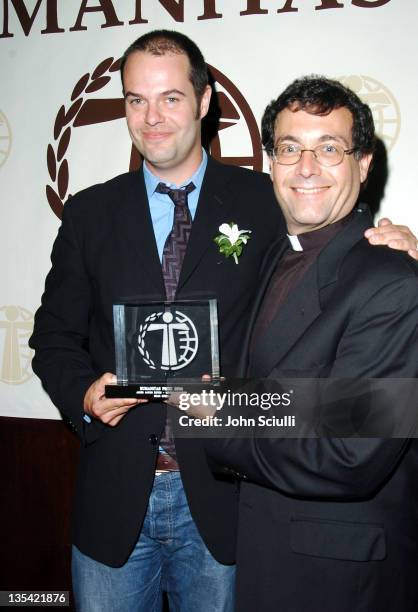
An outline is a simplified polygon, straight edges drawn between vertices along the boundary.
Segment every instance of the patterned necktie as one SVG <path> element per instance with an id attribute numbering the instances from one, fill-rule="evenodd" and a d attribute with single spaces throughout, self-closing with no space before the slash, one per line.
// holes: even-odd
<path id="1" fill-rule="evenodd" d="M 187 201 L 188 196 L 196 187 L 191 181 L 184 189 L 171 189 L 162 183 L 158 183 L 155 192 L 167 194 L 171 199 L 175 205 L 173 225 L 171 231 L 166 240 L 164 247 L 162 261 L 162 268 L 167 300 L 172 301 L 175 296 L 178 284 L 181 268 L 186 250 L 187 244 L 191 231 L 192 221 Z"/>
<path id="2" fill-rule="evenodd" d="M 171 189 L 163 183 L 158 183 L 155 192 L 167 194 L 171 199 L 175 205 L 173 225 L 171 231 L 166 240 L 163 251 L 162 264 L 162 269 L 166 293 L 166 299 L 170 301 L 174 300 L 177 288 L 188 240 L 191 232 L 192 221 L 187 201 L 188 196 L 196 187 L 191 181 L 184 189 Z M 174 461 L 164 460 L 164 455 L 160 455 L 163 461 L 162 465 L 170 463 L 170 469 L 178 469 L 174 438 L 171 423 L 167 414 L 164 432 L 160 441 L 160 445 L 165 451 Z"/>

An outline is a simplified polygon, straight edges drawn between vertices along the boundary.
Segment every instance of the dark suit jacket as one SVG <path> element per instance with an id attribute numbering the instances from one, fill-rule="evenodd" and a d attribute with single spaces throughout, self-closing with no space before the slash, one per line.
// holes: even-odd
<path id="1" fill-rule="evenodd" d="M 418 449 L 416 441 L 371 438 L 269 439 L 255 435 L 252 439 L 232 439 L 206 442 L 210 456 L 243 478 L 241 487 L 237 566 L 238 612 L 262 611 L 403 612 L 418 610 L 417 568 L 418 564 Z M 364 229 L 370 225 L 370 217 L 364 206 L 325 248 L 277 314 L 263 336 L 256 340 L 248 371 L 249 377 L 268 378 L 416 377 L 418 373 L 418 266 L 403 255 L 383 247 L 371 247 L 362 237 Z M 270 255 L 270 265 L 259 296 L 260 301 L 276 262 Z"/>
<path id="2" fill-rule="evenodd" d="M 165 422 L 166 408 L 164 404 L 141 405 L 130 411 L 115 428 L 109 427 L 96 420 L 87 425 L 83 420 L 83 399 L 88 386 L 106 371 L 115 372 L 112 303 L 131 297 L 164 299 L 164 285 L 149 210 L 142 170 L 119 176 L 109 182 L 91 187 L 73 197 L 65 206 L 63 220 L 52 254 L 52 268 L 47 278 L 41 307 L 36 314 L 31 346 L 36 350 L 32 365 L 53 401 L 80 436 L 82 444 L 76 489 L 73 540 L 82 552 L 108 565 L 119 566 L 126 561 L 138 537 L 152 484 L 159 439 Z M 246 331 L 250 305 L 257 288 L 260 265 L 267 248 L 284 230 L 284 223 L 273 196 L 268 176 L 231 166 L 226 166 L 209 159 L 178 287 L 177 298 L 217 297 L 220 332 L 221 368 L 227 377 L 235 372 L 237 354 L 242 352 L 242 338 Z M 179 464 L 191 511 L 200 532 L 212 554 L 223 563 L 234 562 L 237 500 L 236 484 L 212 477 L 200 441 L 182 439 L 176 443 Z M 251 239 L 245 247 L 238 265 L 221 255 L 213 240 L 221 223 L 233 221 L 242 229 L 252 229 Z"/>

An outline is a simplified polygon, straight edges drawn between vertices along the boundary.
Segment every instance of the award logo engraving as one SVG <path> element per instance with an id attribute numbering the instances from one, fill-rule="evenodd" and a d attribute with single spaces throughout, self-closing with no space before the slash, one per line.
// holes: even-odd
<path id="1" fill-rule="evenodd" d="M 192 320 L 186 315 L 177 309 L 173 312 L 159 312 L 150 314 L 139 327 L 138 342 L 138 349 L 145 363 L 152 369 L 159 369 L 167 371 L 173 371 L 183 369 L 192 362 L 196 355 L 199 345 L 197 330 Z M 159 334 L 159 341 L 155 342 L 154 334 Z M 150 335 L 153 336 L 152 341 L 153 349 L 150 348 Z M 158 347 L 158 355 L 156 347 Z"/>
<path id="2" fill-rule="evenodd" d="M 354 91 L 360 98 L 365 103 L 369 105 L 372 111 L 377 134 L 384 142 L 388 151 L 392 150 L 399 136 L 401 121 L 401 115 L 398 103 L 392 92 L 381 82 L 369 76 L 361 75 L 351 75 L 338 78 L 342 83 Z"/>
<path id="3" fill-rule="evenodd" d="M 114 339 L 115 343 L 116 384 L 106 385 L 105 393 L 107 397 L 144 397 L 153 400 L 160 400 L 168 397 L 170 390 L 180 391 L 183 385 L 202 387 L 202 374 L 209 374 L 212 382 L 220 378 L 217 306 L 216 299 L 192 299 L 169 302 L 164 301 L 126 302 L 113 304 Z"/>
<path id="4" fill-rule="evenodd" d="M 10 152 L 12 138 L 10 125 L 4 113 L 0 109 L 0 167 L 5 163 L 7 159 Z"/>
<path id="5" fill-rule="evenodd" d="M 32 377 L 31 363 L 33 352 L 28 346 L 27 341 L 33 330 L 33 317 L 32 313 L 23 307 L 12 305 L 0 307 L 0 336 L 1 361 L 0 380 L 5 383 L 15 385 L 24 383 Z"/>

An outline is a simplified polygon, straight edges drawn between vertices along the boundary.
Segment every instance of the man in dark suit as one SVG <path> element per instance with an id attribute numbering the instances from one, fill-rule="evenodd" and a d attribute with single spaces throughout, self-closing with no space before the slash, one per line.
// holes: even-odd
<path id="1" fill-rule="evenodd" d="M 173 224 L 173 203 L 168 195 L 155 192 L 159 181 L 178 188 L 193 181 L 195 189 L 187 197 L 193 225 L 176 292 L 176 299 L 215 297 L 218 303 L 222 368 L 226 375 L 233 375 L 263 255 L 276 236 L 285 230 L 266 175 L 218 163 L 201 149 L 200 124 L 208 109 L 211 94 L 205 61 L 193 41 L 176 32 L 153 32 L 137 40 L 124 55 L 122 70 L 128 127 L 133 141 L 146 160 L 141 169 L 80 192 L 66 204 L 61 228 L 52 253 L 52 266 L 30 344 L 36 350 L 33 366 L 50 396 L 80 436 L 82 442 L 73 521 L 73 582 L 79 610 L 159 610 L 162 589 L 168 592 L 171 610 L 210 612 L 232 610 L 237 500 L 236 483 L 213 477 L 198 440 L 176 440 L 176 461 L 162 451 L 160 441 L 166 418 L 166 404 L 137 404 L 131 399 L 105 399 L 104 385 L 115 380 L 112 304 L 128 298 L 165 300 L 165 289 L 161 263 L 165 241 Z M 221 254 L 214 240 L 221 224 L 232 222 L 253 232 L 237 263 Z"/>
<path id="2" fill-rule="evenodd" d="M 176 207 L 167 191 L 188 193 L 188 206 L 193 224 L 175 294 L 176 300 L 212 296 L 218 300 L 222 370 L 227 377 L 234 374 L 248 320 L 250 302 L 257 289 L 262 258 L 272 241 L 284 233 L 284 223 L 272 194 L 267 176 L 217 163 L 201 149 L 201 121 L 207 112 L 211 93 L 204 59 L 195 44 L 182 34 L 157 30 L 138 39 L 127 49 L 121 65 L 128 126 L 133 142 L 146 160 L 138 172 L 125 174 L 76 194 L 65 206 L 62 225 L 52 251 L 52 269 L 47 278 L 41 309 L 37 312 L 31 345 L 36 351 L 33 365 L 51 398 L 77 432 L 82 442 L 73 521 L 73 582 L 79 610 L 159 610 L 162 590 L 168 591 L 171 610 L 217 612 L 232 609 L 237 501 L 236 484 L 212 476 L 199 440 L 177 440 L 173 451 L 168 429 L 164 437 L 167 410 L 165 404 L 138 404 L 130 399 L 106 399 L 104 385 L 115 380 L 112 304 L 127 299 L 164 299 L 169 294 L 165 268 L 165 249 L 176 240 Z M 237 263 L 220 253 L 214 241 L 221 224 L 232 221 L 252 234 Z M 385 226 L 383 240 L 393 237 Z"/>
<path id="3" fill-rule="evenodd" d="M 370 110 L 355 94 L 337 82 L 317 77 L 308 77 L 293 82 L 266 110 L 263 120 L 263 143 L 270 157 L 272 182 L 287 224 L 289 239 L 285 239 L 267 255 L 265 273 L 253 319 L 247 373 L 250 378 L 358 379 L 363 378 L 416 378 L 418 373 L 418 266 L 410 259 L 385 247 L 373 249 L 362 236 L 371 219 L 366 205 L 356 205 L 361 183 L 366 179 L 374 148 L 374 127 Z M 206 442 L 211 458 L 241 478 L 237 566 L 237 611 L 242 612 L 264 611 L 411 612 L 418 610 L 417 568 L 418 564 L 418 446 L 416 440 L 367 438 L 282 439 L 255 426 L 252 439 L 240 438 L 238 431 L 228 439 Z"/>

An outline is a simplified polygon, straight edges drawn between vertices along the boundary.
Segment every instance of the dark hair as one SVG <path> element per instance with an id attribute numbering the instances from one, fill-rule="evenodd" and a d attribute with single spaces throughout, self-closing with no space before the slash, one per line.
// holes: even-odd
<path id="1" fill-rule="evenodd" d="M 121 60 L 120 71 L 122 82 L 122 87 L 124 87 L 123 80 L 124 67 L 129 56 L 136 51 L 141 51 L 149 53 L 156 56 L 164 55 L 168 53 L 183 54 L 188 57 L 190 65 L 190 72 L 189 77 L 194 89 L 197 101 L 199 103 L 208 83 L 208 73 L 206 64 L 203 56 L 200 50 L 192 40 L 183 34 L 175 31 L 161 29 L 149 32 L 140 37 L 129 46 L 124 53 Z"/>
<path id="2" fill-rule="evenodd" d="M 363 103 L 354 92 L 337 81 L 316 75 L 309 75 L 293 81 L 280 95 L 266 107 L 262 120 L 262 143 L 269 157 L 273 154 L 274 144 L 274 132 L 276 119 L 279 113 L 286 108 L 294 112 L 301 110 L 317 115 L 326 115 L 336 109 L 344 107 L 350 111 L 353 119 L 352 136 L 353 146 L 356 150 L 356 155 L 358 159 L 367 154 L 373 153 L 375 146 L 375 140 L 374 123 L 371 111 L 368 105 Z"/>

